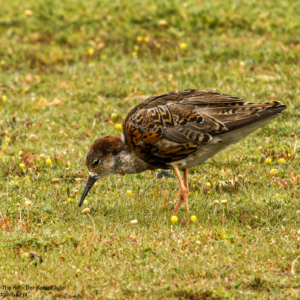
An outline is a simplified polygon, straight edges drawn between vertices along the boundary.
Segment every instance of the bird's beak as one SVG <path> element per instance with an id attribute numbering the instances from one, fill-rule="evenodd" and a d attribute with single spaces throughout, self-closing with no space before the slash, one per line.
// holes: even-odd
<path id="1" fill-rule="evenodd" d="M 81 207 L 83 202 L 89 191 L 93 185 L 97 180 L 98 178 L 95 176 L 89 176 L 88 179 L 87 183 L 85 187 L 79 203 L 79 207 Z"/>

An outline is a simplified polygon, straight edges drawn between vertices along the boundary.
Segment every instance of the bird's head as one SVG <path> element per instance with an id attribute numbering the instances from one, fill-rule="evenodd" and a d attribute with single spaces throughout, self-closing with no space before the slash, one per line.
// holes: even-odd
<path id="1" fill-rule="evenodd" d="M 116 157 L 124 150 L 125 146 L 124 142 L 118 137 L 108 137 L 101 138 L 95 141 L 88 153 L 86 157 L 86 164 L 89 171 L 89 175 L 88 180 L 79 203 L 79 207 L 81 206 L 86 196 L 93 185 L 98 179 L 112 175 L 117 173 L 116 166 Z"/>

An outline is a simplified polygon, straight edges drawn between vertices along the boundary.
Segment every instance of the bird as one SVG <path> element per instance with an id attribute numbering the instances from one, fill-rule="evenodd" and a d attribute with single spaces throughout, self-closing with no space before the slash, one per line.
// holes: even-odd
<path id="1" fill-rule="evenodd" d="M 86 164 L 89 171 L 89 176 L 79 203 L 80 207 L 94 183 L 99 179 L 116 174 L 120 175 L 141 173 L 145 171 L 158 169 L 167 170 L 174 170 L 180 187 L 180 195 L 173 211 L 175 216 L 183 203 L 189 216 L 188 196 L 189 192 L 188 181 L 188 169 L 203 163 L 229 146 L 237 143 L 254 131 L 267 124 L 280 115 L 287 107 L 279 101 L 272 101 L 261 103 L 246 102 L 241 98 L 204 89 L 188 89 L 180 91 L 175 91 L 150 97 L 132 109 L 124 120 L 122 137 L 108 136 L 97 139 L 91 147 L 86 156 Z M 180 171 L 183 170 L 183 178 Z"/>

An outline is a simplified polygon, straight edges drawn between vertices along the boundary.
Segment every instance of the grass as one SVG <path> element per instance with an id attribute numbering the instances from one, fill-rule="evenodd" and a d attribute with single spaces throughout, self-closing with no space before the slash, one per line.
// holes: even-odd
<path id="1" fill-rule="evenodd" d="M 299 278 L 291 273 L 291 265 L 299 255 L 299 185 L 291 183 L 289 173 L 299 174 L 299 148 L 295 142 L 300 134 L 299 109 L 300 98 L 299 79 L 300 22 L 295 1 L 185 1 L 86 1 L 14 0 L 1 3 L 0 20 L 0 146 L 0 176 L 1 214 L 0 219 L 1 293 L 12 292 L 3 286 L 16 287 L 30 299 L 163 299 L 300 299 Z M 137 175 L 115 176 L 101 180 L 91 191 L 84 206 L 91 209 L 89 216 L 82 214 L 77 204 L 88 174 L 85 164 L 85 155 L 95 139 L 107 135 L 118 135 L 114 123 L 121 123 L 131 108 L 148 96 L 188 88 L 207 88 L 241 97 L 251 102 L 280 100 L 289 106 L 282 116 L 204 164 L 190 170 L 190 211 L 198 218 L 194 223 L 184 222 L 185 208 L 179 211 L 180 222 L 171 223 L 172 210 L 178 198 L 178 185 L 175 179 L 160 180 L 153 171 Z M 213 201 L 227 199 L 224 225 L 222 221 L 222 205 L 214 206 Z M 63 286 L 62 290 L 37 290 L 37 286 Z M 278 169 L 276 177 L 270 175 L 270 169 Z M 117 113 L 117 121 L 110 120 L 111 113 Z M 137 225 L 129 224 L 132 219 L 138 219 Z M 264 163 L 268 157 L 272 158 L 270 165 Z M 285 163 L 279 164 L 279 158 L 285 158 Z M 26 291 L 26 284 L 35 288 Z M 29 252 L 36 252 L 42 259 L 35 256 Z M 31 207 L 24 206 L 29 199 Z"/>

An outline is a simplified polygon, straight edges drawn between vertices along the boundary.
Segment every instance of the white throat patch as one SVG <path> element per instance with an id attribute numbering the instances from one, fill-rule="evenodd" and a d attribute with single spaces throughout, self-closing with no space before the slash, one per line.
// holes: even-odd
<path id="1" fill-rule="evenodd" d="M 89 174 L 90 177 L 99 177 L 99 175 L 97 173 L 93 172 L 90 171 Z"/>

